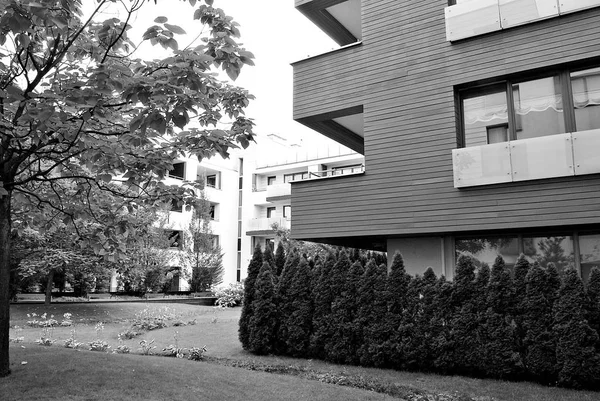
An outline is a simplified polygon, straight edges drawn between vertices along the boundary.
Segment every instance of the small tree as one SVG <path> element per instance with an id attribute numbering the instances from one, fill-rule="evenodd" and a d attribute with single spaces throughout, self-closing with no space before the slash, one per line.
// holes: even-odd
<path id="1" fill-rule="evenodd" d="M 526 348 L 525 357 L 526 368 L 535 379 L 544 383 L 555 383 L 557 378 L 555 349 L 556 345 L 554 335 L 551 330 L 552 324 L 552 304 L 550 300 L 554 296 L 553 289 L 548 288 L 548 279 L 546 271 L 535 261 L 529 270 L 526 278 L 527 286 L 525 302 L 526 306 L 523 325 L 526 331 L 524 342 Z"/>
<path id="2" fill-rule="evenodd" d="M 378 265 L 374 259 L 370 259 L 360 282 L 358 293 L 358 305 L 357 322 L 359 326 L 363 328 L 361 345 L 358 349 L 358 354 L 361 366 L 383 366 L 386 360 L 384 344 L 388 337 L 385 322 L 387 307 L 386 289 L 387 267 L 384 265 Z"/>
<path id="3" fill-rule="evenodd" d="M 387 311 L 385 319 L 385 328 L 387 340 L 384 344 L 386 359 L 386 365 L 398 366 L 398 363 L 404 358 L 401 354 L 399 345 L 402 341 L 402 334 L 399 329 L 402 323 L 403 315 L 407 307 L 407 290 L 411 281 L 411 276 L 407 274 L 402 255 L 397 251 L 393 257 L 391 267 L 386 282 L 386 291 Z"/>
<path id="4" fill-rule="evenodd" d="M 586 317 L 592 329 L 600 336 L 600 268 L 596 267 L 593 267 L 588 279 L 586 295 Z M 600 340 L 596 345 L 598 352 L 600 352 Z"/>
<path id="5" fill-rule="evenodd" d="M 295 274 L 301 260 L 300 254 L 293 248 L 288 254 L 281 277 L 280 277 L 276 287 L 276 302 L 278 305 L 278 312 L 280 317 L 287 317 L 293 312 L 292 303 L 292 299 L 290 295 L 290 291 L 293 283 Z M 278 353 L 285 353 L 287 350 L 287 344 L 289 336 L 289 328 L 284 324 L 278 325 L 278 332 L 276 344 L 276 349 Z"/>
<path id="6" fill-rule="evenodd" d="M 263 254 L 259 244 L 257 244 L 254 250 L 253 256 L 249 264 L 247 272 L 247 276 L 244 282 L 244 295 L 241 314 L 239 322 L 238 336 L 243 348 L 247 350 L 250 349 L 249 336 L 249 325 L 253 313 L 252 304 L 254 300 L 255 284 L 257 278 L 263 264 Z"/>
<path id="7" fill-rule="evenodd" d="M 310 269 L 308 262 L 305 258 L 301 258 L 299 263 L 293 275 L 292 281 L 287 294 L 287 301 L 290 305 L 289 314 L 279 315 L 287 329 L 286 348 L 287 354 L 298 357 L 306 357 L 309 353 L 310 337 L 312 326 L 312 318 L 313 308 L 310 285 L 306 285 L 310 282 Z"/>
<path id="8" fill-rule="evenodd" d="M 285 263 L 286 258 L 285 251 L 283 244 L 283 241 L 279 241 L 276 249 L 275 256 L 275 263 L 276 269 L 275 273 L 278 278 L 281 274 L 283 270 Z"/>
<path id="9" fill-rule="evenodd" d="M 517 347 L 521 361 L 524 361 L 526 357 L 526 347 L 524 341 L 526 334 L 526 330 L 524 326 L 524 317 L 526 313 L 526 295 L 527 283 L 526 279 L 530 266 L 529 262 L 523 253 L 518 258 L 515 264 L 513 277 L 514 299 L 513 305 L 514 309 L 511 313 L 514 319 L 515 325 L 515 334 L 517 343 Z"/>
<path id="10" fill-rule="evenodd" d="M 255 291 L 252 303 L 252 315 L 250 318 L 248 326 L 248 349 L 257 354 L 268 354 L 274 352 L 274 347 L 278 316 L 277 306 L 275 303 L 275 291 L 271 266 L 267 262 L 263 262 L 260 272 L 255 281 Z"/>
<path id="11" fill-rule="evenodd" d="M 362 328 L 357 320 L 358 310 L 358 303 L 356 295 L 360 286 L 361 277 L 364 273 L 364 269 L 360 260 L 356 260 L 352 265 L 346 276 L 342 293 L 333 300 L 332 307 L 331 319 L 335 329 L 331 340 L 326 347 L 327 354 L 330 359 L 335 362 L 351 364 L 357 364 L 359 361 L 357 352 L 362 342 Z"/>
<path id="12" fill-rule="evenodd" d="M 572 268 L 565 270 L 558 300 L 554 308 L 553 332 L 556 342 L 556 369 L 558 373 L 558 384 L 560 385 L 578 388 L 595 388 L 600 387 L 600 355 L 595 348 L 598 341 L 598 334 L 589 325 L 585 318 L 583 308 L 585 300 L 583 283 L 577 271 Z"/>
<path id="13" fill-rule="evenodd" d="M 320 275 L 316 280 L 312 289 L 312 296 L 314 308 L 312 324 L 313 329 L 310 340 L 311 355 L 318 357 L 324 355 L 324 346 L 329 332 L 330 324 L 331 305 L 333 300 L 331 289 L 332 270 L 336 262 L 334 254 L 330 251 L 326 257 L 321 268 Z"/>

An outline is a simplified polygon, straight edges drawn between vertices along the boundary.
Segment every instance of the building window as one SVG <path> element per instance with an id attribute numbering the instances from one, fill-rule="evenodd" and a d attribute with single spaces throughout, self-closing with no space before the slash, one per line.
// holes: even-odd
<path id="1" fill-rule="evenodd" d="M 288 183 L 292 181 L 303 180 L 308 178 L 308 172 L 298 172 L 300 173 L 295 173 L 285 174 L 284 177 L 284 183 Z"/>
<path id="2" fill-rule="evenodd" d="M 550 262 L 554 263 L 559 271 L 563 271 L 570 267 L 574 267 L 573 236 L 553 236 L 541 237 L 523 237 L 523 252 L 530 262 L 538 261 L 544 268 Z"/>
<path id="3" fill-rule="evenodd" d="M 354 165 L 335 167 L 332 168 L 332 175 L 340 175 L 354 173 L 362 172 L 363 167 L 362 164 L 360 165 Z"/>
<path id="4" fill-rule="evenodd" d="M 168 174 L 169 176 L 170 177 L 183 180 L 185 176 L 185 162 L 179 162 L 173 164 L 173 169 L 169 170 Z"/>
<path id="5" fill-rule="evenodd" d="M 275 213 L 276 209 L 275 207 L 268 207 L 267 210 L 267 218 L 270 218 L 275 217 Z"/>
<path id="6" fill-rule="evenodd" d="M 268 177 L 267 178 L 267 185 L 271 185 L 275 184 L 276 180 L 276 176 L 270 176 Z"/>
<path id="7" fill-rule="evenodd" d="M 583 279 L 587 281 L 593 267 L 600 268 L 600 234 L 586 234 L 584 235 L 579 235 L 579 246 L 581 270 Z"/>
<path id="8" fill-rule="evenodd" d="M 176 199 L 171 199 L 170 206 L 170 211 L 175 212 L 179 212 L 180 214 L 183 210 L 183 205 L 180 205 L 178 200 Z"/>
<path id="9" fill-rule="evenodd" d="M 484 263 L 488 264 L 491 268 L 497 256 L 502 256 L 507 267 L 512 268 L 520 254 L 517 237 L 484 237 L 480 238 L 455 239 L 456 258 L 462 255 L 468 255 L 472 257 L 477 267 L 480 267 Z"/>
<path id="10" fill-rule="evenodd" d="M 558 73 L 525 80 L 514 79 L 497 84 L 460 91 L 460 104 L 461 108 L 464 146 L 467 147 L 574 132 L 600 128 L 600 67 L 577 71 L 563 70 Z"/>
<path id="11" fill-rule="evenodd" d="M 206 178 L 206 186 L 213 188 L 217 188 L 217 176 L 216 174 L 214 175 L 207 175 Z"/>
<path id="12" fill-rule="evenodd" d="M 168 239 L 169 247 L 174 248 L 180 248 L 182 245 L 182 232 L 178 230 L 166 230 L 167 237 Z"/>
<path id="13" fill-rule="evenodd" d="M 216 204 L 210 204 L 208 213 L 210 218 L 210 220 L 216 220 Z"/>
<path id="14" fill-rule="evenodd" d="M 283 208 L 283 217 L 286 218 L 290 218 L 291 216 L 291 205 L 285 205 Z"/>

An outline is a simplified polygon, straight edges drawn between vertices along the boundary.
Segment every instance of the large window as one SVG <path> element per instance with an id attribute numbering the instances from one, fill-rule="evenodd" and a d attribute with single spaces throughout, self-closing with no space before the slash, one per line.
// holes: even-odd
<path id="1" fill-rule="evenodd" d="M 528 79 L 515 79 L 482 87 L 466 89 L 460 92 L 464 141 L 466 147 L 496 143 L 600 128 L 600 67 L 583 70 L 564 70 L 554 74 Z"/>
<path id="2" fill-rule="evenodd" d="M 185 176 L 185 162 L 179 162 L 173 164 L 173 169 L 169 170 L 168 175 L 173 178 L 181 179 L 183 180 Z"/>
<path id="3" fill-rule="evenodd" d="M 600 233 L 573 232 L 559 235 L 519 235 L 496 237 L 486 237 L 456 238 L 455 243 L 456 258 L 464 254 L 472 256 L 478 268 L 485 262 L 491 267 L 497 256 L 502 256 L 508 268 L 512 268 L 520 254 L 524 254 L 529 262 L 537 262 L 544 267 L 550 262 L 554 263 L 560 273 L 568 268 L 575 268 L 580 271 L 583 279 L 587 280 L 593 267 L 600 267 Z M 578 248 L 579 254 L 575 255 Z"/>
<path id="4" fill-rule="evenodd" d="M 275 217 L 276 207 L 268 207 L 266 211 L 267 213 L 267 218 L 271 218 Z"/>

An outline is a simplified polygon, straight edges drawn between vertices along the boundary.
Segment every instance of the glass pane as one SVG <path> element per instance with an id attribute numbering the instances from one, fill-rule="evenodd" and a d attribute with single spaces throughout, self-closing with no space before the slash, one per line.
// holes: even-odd
<path id="1" fill-rule="evenodd" d="M 600 128 L 600 68 L 597 68 L 588 70 L 576 72 L 571 74 L 571 80 L 575 113 L 576 127 L 577 131 L 582 131 Z"/>
<path id="2" fill-rule="evenodd" d="M 518 240 L 514 237 L 488 237 L 484 238 L 457 239 L 455 242 L 456 258 L 463 254 L 472 256 L 477 267 L 480 267 L 483 262 L 487 263 L 491 268 L 497 256 L 502 256 L 507 267 L 512 269 L 519 255 L 518 248 Z"/>
<path id="3" fill-rule="evenodd" d="M 488 144 L 488 127 L 508 126 L 507 101 L 506 92 L 503 88 L 486 91 L 484 95 L 468 96 L 463 99 L 463 115 L 465 142 L 466 147 L 483 145 Z"/>
<path id="4" fill-rule="evenodd" d="M 600 268 L 600 234 L 595 234 L 593 235 L 579 235 L 579 241 L 582 275 L 584 280 L 586 282 L 593 266 Z"/>
<path id="5" fill-rule="evenodd" d="M 557 76 L 519 83 L 513 85 L 513 92 L 515 112 L 517 139 L 523 139 L 565 133 L 564 113 L 560 88 L 560 78 Z"/>
<path id="6" fill-rule="evenodd" d="M 524 249 L 524 253 L 530 262 L 537 261 L 541 266 L 546 267 L 549 262 L 553 262 L 557 267 L 559 271 L 563 271 L 568 267 L 574 267 L 574 262 L 573 241 L 571 236 L 557 236 L 553 237 L 523 237 Z"/>

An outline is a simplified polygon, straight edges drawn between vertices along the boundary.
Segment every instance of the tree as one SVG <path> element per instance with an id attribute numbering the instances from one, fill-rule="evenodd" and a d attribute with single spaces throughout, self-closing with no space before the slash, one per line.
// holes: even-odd
<path id="1" fill-rule="evenodd" d="M 402 334 L 399 329 L 402 323 L 403 316 L 407 307 L 407 291 L 412 278 L 406 271 L 403 258 L 400 252 L 396 252 L 393 257 L 389 274 L 387 275 L 386 286 L 387 311 L 385 321 L 385 327 L 387 340 L 384 345 L 388 365 L 397 365 L 403 358 L 400 347 Z"/>
<path id="2" fill-rule="evenodd" d="M 256 279 L 255 286 L 255 295 L 252 304 L 253 313 L 249 321 L 248 328 L 249 333 L 248 344 L 248 349 L 257 354 L 268 354 L 274 351 L 275 336 L 277 329 L 278 312 L 275 302 L 275 292 L 272 269 L 268 262 L 264 262 Z"/>
<path id="3" fill-rule="evenodd" d="M 321 271 L 312 288 L 312 296 L 314 308 L 312 326 L 313 328 L 310 341 L 311 355 L 318 357 L 324 355 L 324 347 L 329 331 L 329 316 L 331 312 L 331 304 L 333 300 L 331 289 L 332 270 L 336 262 L 334 254 L 332 252 L 328 253 L 322 266 Z"/>
<path id="4" fill-rule="evenodd" d="M 279 241 L 276 249 L 275 256 L 276 275 L 278 278 L 281 274 L 283 270 L 285 263 L 286 258 L 284 246 L 282 241 Z"/>
<path id="5" fill-rule="evenodd" d="M 586 317 L 590 325 L 600 337 L 600 269 L 597 267 L 593 267 L 591 271 L 588 279 L 586 295 L 586 302 L 585 307 L 586 313 Z M 600 340 L 595 346 L 600 354 Z"/>
<path id="6" fill-rule="evenodd" d="M 583 283 L 577 271 L 570 267 L 564 273 L 559 297 L 553 311 L 553 332 L 556 342 L 556 356 L 558 383 L 560 385 L 578 388 L 591 387 L 600 387 L 600 356 L 594 347 L 598 341 L 598 333 L 592 329 L 585 318 L 584 309 L 585 296 Z"/>
<path id="7" fill-rule="evenodd" d="M 278 306 L 278 312 L 280 317 L 287 317 L 293 312 L 292 303 L 292 299 L 290 293 L 296 271 L 301 261 L 301 257 L 295 249 L 292 249 L 288 254 L 281 276 L 278 281 L 276 287 L 276 302 Z M 287 343 L 289 335 L 288 327 L 284 324 L 278 325 L 277 339 L 275 349 L 280 353 L 285 353 L 287 350 Z"/>
<path id="8" fill-rule="evenodd" d="M 263 263 L 263 256 L 261 248 L 259 244 L 257 244 L 247 270 L 247 275 L 244 281 L 244 298 L 243 298 L 241 315 L 239 321 L 239 326 L 238 333 L 239 339 L 244 349 L 250 349 L 249 334 L 249 326 L 253 313 L 252 305 L 255 295 L 255 284 Z"/>
<path id="9" fill-rule="evenodd" d="M 190 290 L 194 292 L 204 291 L 208 289 L 212 286 L 221 284 L 223 280 L 224 269 L 222 261 L 223 257 L 223 253 L 219 245 L 215 243 L 210 224 L 210 204 L 202 198 L 201 206 L 196 208 L 192 212 L 192 216 L 186 235 L 189 241 L 184 241 L 182 256 L 182 264 L 186 267 L 191 267 L 192 272 L 190 283 Z"/>
<path id="10" fill-rule="evenodd" d="M 213 0 L 207 0 L 189 14 L 204 27 L 206 36 L 200 44 L 180 49 L 175 36 L 185 31 L 160 17 L 144 34 L 143 40 L 161 46 L 170 52 L 166 57 L 153 61 L 134 58 L 136 46 L 128 36 L 129 25 L 140 8 L 150 3 L 143 0 L 119 3 L 109 0 L 99 0 L 89 15 L 84 18 L 79 0 L 49 0 L 42 3 L 28 0 L 0 0 L 0 210 L 0 376 L 9 375 L 8 347 L 10 230 L 36 222 L 29 220 L 14 222 L 12 214 L 13 201 L 54 211 L 57 216 L 53 220 L 71 224 L 80 217 L 93 214 L 86 208 L 91 188 L 110 191 L 124 199 L 114 210 L 125 207 L 132 211 L 142 202 L 151 206 L 167 192 L 190 205 L 195 198 L 193 183 L 180 188 L 169 188 L 160 182 L 179 157 L 193 155 L 201 159 L 216 152 L 227 157 L 227 149 L 239 143 L 246 147 L 252 138 L 252 122 L 243 115 L 251 97 L 246 91 L 222 81 L 212 70 L 221 67 L 233 80 L 238 76 L 243 65 L 252 63 L 252 54 L 240 47 L 234 39 L 240 34 L 236 23 L 221 10 L 213 7 Z M 92 243 L 97 252 L 103 251 L 106 257 L 116 261 L 125 251 L 119 247 L 118 237 L 130 229 L 120 222 L 120 214 L 101 222 L 105 228 L 97 232 Z M 78 206 L 66 208 L 61 204 L 63 179 L 77 186 Z M 123 7 L 120 16 L 98 21 L 104 7 Z M 121 189 L 107 185 L 116 178 L 122 180 Z M 215 128 L 225 115 L 228 119 L 226 128 Z M 42 196 L 37 190 L 41 185 L 52 189 Z"/>
<path id="11" fill-rule="evenodd" d="M 312 320 L 313 306 L 311 294 L 310 281 L 310 269 L 308 262 L 305 258 L 301 258 L 300 262 L 294 272 L 288 293 L 287 301 L 290 305 L 289 314 L 281 315 L 280 318 L 287 329 L 286 348 L 287 354 L 298 357 L 304 357 L 308 356 L 312 326 Z"/>

